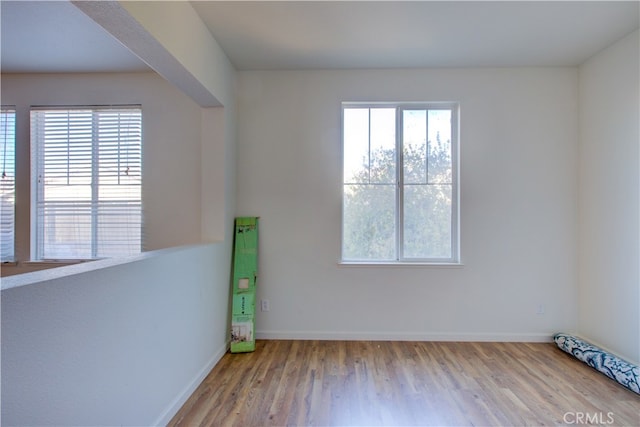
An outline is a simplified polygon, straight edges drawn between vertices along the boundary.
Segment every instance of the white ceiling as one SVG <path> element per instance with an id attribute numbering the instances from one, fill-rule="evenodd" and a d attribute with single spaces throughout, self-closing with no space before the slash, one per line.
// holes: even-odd
<path id="1" fill-rule="evenodd" d="M 193 6 L 236 68 L 242 70 L 267 69 L 452 67 L 577 66 L 595 53 L 638 28 L 640 20 L 639 1 L 504 1 L 496 2 L 474 1 L 281 1 L 191 1 Z M 67 1 L 1 1 L 1 72 L 107 72 L 148 70 L 147 66 L 98 25 Z"/>
<path id="2" fill-rule="evenodd" d="M 92 20 L 68 1 L 10 1 L 0 0 L 0 11 L 1 15 L 0 30 L 1 42 L 0 51 L 1 61 L 0 66 L 3 73 L 14 72 L 100 72 L 143 71 L 150 70 L 142 61 Z"/>
<path id="3" fill-rule="evenodd" d="M 242 69 L 377 68 L 419 67 L 552 66 L 576 66 L 595 53 L 637 28 L 639 24 L 638 2 L 584 1 L 553 2 L 531 1 L 470 2 L 454 1 L 410 1 L 264 2 L 197 2 L 193 5 L 236 67 Z"/>

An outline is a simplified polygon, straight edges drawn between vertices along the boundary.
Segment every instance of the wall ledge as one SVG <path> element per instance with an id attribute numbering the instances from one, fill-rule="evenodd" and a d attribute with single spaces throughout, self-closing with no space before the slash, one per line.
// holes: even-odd
<path id="1" fill-rule="evenodd" d="M 85 273 L 140 261 L 176 252 L 209 245 L 202 245 L 194 245 L 174 247 L 141 253 L 142 254 L 127 257 L 103 259 L 92 261 L 82 262 L 77 264 L 65 265 L 55 268 L 18 274 L 5 277 L 0 280 L 2 291 L 14 288 L 31 285 L 36 285 L 43 282 Z"/>

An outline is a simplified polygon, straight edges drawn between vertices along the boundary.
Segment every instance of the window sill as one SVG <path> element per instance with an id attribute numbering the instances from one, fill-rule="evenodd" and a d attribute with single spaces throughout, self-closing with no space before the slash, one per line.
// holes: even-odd
<path id="1" fill-rule="evenodd" d="M 58 266 L 71 265 L 78 264 L 86 262 L 94 261 L 96 260 L 32 260 L 28 261 L 21 262 L 21 264 L 29 266 L 29 265 L 33 266 L 44 265 L 54 265 Z"/>
<path id="2" fill-rule="evenodd" d="M 42 269 L 9 276 L 2 279 L 1 286 L 2 291 L 18 287 L 32 285 L 36 285 L 44 281 L 59 279 L 96 270 L 134 262 L 156 256 L 149 253 L 143 253 L 126 257 L 108 258 L 93 260 L 55 260 L 29 261 L 19 262 L 24 265 L 39 266 L 48 265 L 52 267 L 62 267 L 56 268 Z M 156 253 L 168 252 L 176 249 L 172 248 L 162 249 L 154 252 Z"/>
<path id="3" fill-rule="evenodd" d="M 338 265 L 342 267 L 403 267 L 401 268 L 410 267 L 424 267 L 447 268 L 452 268 L 456 269 L 465 267 L 463 263 L 446 263 L 424 262 L 404 262 L 400 261 L 396 262 L 374 262 L 352 261 L 339 261 Z"/>

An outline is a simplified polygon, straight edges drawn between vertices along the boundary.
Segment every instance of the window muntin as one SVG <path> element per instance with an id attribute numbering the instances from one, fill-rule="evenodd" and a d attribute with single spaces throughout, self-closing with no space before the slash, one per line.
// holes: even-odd
<path id="1" fill-rule="evenodd" d="M 15 108 L 11 107 L 2 107 L 0 111 L 0 222 L 0 261 L 13 261 L 15 257 L 15 135 L 16 113 Z"/>
<path id="2" fill-rule="evenodd" d="M 457 115 L 457 104 L 433 104 L 409 105 L 343 104 L 343 211 L 342 260 L 348 262 L 407 262 L 458 263 Z"/>
<path id="3" fill-rule="evenodd" d="M 141 200 L 142 138 L 141 109 L 137 107 L 108 108 L 80 107 L 71 109 L 34 108 L 31 112 L 32 152 L 32 213 L 32 258 L 36 260 L 55 259 L 92 259 L 135 254 L 141 252 L 142 205 Z"/>

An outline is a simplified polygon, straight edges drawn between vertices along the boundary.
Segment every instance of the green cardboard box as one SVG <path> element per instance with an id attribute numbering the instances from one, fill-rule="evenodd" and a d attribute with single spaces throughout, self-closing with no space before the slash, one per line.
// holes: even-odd
<path id="1" fill-rule="evenodd" d="M 257 276 L 258 234 L 258 217 L 237 217 L 235 222 L 234 251 L 232 289 L 231 348 L 232 353 L 255 351 L 255 303 Z"/>

